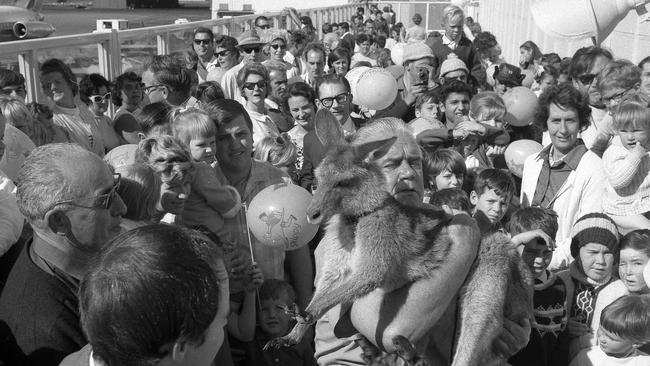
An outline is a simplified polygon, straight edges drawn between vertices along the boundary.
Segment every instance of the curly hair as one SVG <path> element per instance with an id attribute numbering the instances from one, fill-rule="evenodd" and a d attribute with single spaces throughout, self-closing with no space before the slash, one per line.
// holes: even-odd
<path id="1" fill-rule="evenodd" d="M 590 124 L 591 109 L 589 105 L 588 96 L 580 92 L 568 83 L 552 86 L 545 90 L 540 96 L 538 100 L 538 107 L 535 114 L 535 122 L 543 131 L 547 131 L 547 121 L 549 117 L 549 111 L 552 103 L 564 109 L 573 109 L 577 112 L 581 131 L 584 131 Z"/>

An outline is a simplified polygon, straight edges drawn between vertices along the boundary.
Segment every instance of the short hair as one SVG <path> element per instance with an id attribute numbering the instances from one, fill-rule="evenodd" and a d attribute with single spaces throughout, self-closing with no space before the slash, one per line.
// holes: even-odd
<path id="1" fill-rule="evenodd" d="M 328 66 L 332 72 L 333 74 L 333 63 L 341 59 L 345 59 L 348 63 L 349 66 L 351 62 L 351 56 L 349 51 L 347 48 L 337 47 L 329 53 L 329 55 L 327 59 L 327 62 Z"/>
<path id="2" fill-rule="evenodd" d="M 628 96 L 617 105 L 613 114 L 614 127 L 618 130 L 631 126 L 637 128 L 642 128 L 646 130 L 650 128 L 650 106 L 648 102 L 648 97 L 640 93 Z"/>
<path id="3" fill-rule="evenodd" d="M 418 13 L 415 13 L 412 18 L 412 21 L 417 25 L 419 25 L 420 24 L 422 20 L 422 16 Z"/>
<path id="4" fill-rule="evenodd" d="M 487 31 L 484 31 L 477 34 L 473 42 L 474 46 L 481 57 L 486 57 L 489 50 L 494 47 L 498 45 L 496 38 L 493 34 Z"/>
<path id="5" fill-rule="evenodd" d="M 443 16 L 442 18 L 443 24 L 445 24 L 454 18 L 458 16 L 462 16 L 464 19 L 464 13 L 462 9 L 458 6 L 456 5 L 448 5 L 443 9 L 442 14 L 443 12 Z"/>
<path id="6" fill-rule="evenodd" d="M 630 248 L 641 252 L 650 258 L 650 230 L 646 229 L 637 229 L 639 230 L 634 230 L 628 233 L 622 237 L 620 243 L 619 250 Z"/>
<path id="7" fill-rule="evenodd" d="M 437 104 L 441 103 L 441 97 L 438 89 L 428 89 L 418 96 L 415 103 L 414 107 L 416 111 L 420 109 L 424 103 L 433 103 Z"/>
<path id="8" fill-rule="evenodd" d="M 192 83 L 191 76 L 187 69 L 180 61 L 169 55 L 155 55 L 144 69 L 152 72 L 156 81 L 168 87 L 171 91 L 181 95 L 189 95 Z"/>
<path id="9" fill-rule="evenodd" d="M 597 76 L 597 86 L 600 93 L 603 94 L 608 89 L 617 88 L 628 89 L 633 88 L 636 84 L 640 84 L 641 80 L 641 69 L 637 66 L 628 60 L 622 59 L 612 61 L 605 66 Z"/>
<path id="10" fill-rule="evenodd" d="M 193 38 L 199 33 L 204 33 L 208 34 L 211 42 L 215 41 L 214 40 L 214 35 L 213 31 L 209 28 L 205 27 L 197 27 L 193 32 Z"/>
<path id="11" fill-rule="evenodd" d="M 568 83 L 550 86 L 538 97 L 538 105 L 534 119 L 539 128 L 546 132 L 547 128 L 547 121 L 549 117 L 551 103 L 565 109 L 571 108 L 577 111 L 581 131 L 584 131 L 590 124 L 591 109 L 589 105 L 588 96 L 578 90 Z"/>
<path id="12" fill-rule="evenodd" d="M 206 104 L 216 100 L 225 98 L 225 95 L 219 83 L 215 81 L 206 81 L 198 85 L 196 95 L 197 100 L 199 100 L 202 104 Z"/>
<path id="13" fill-rule="evenodd" d="M 562 60 L 558 54 L 556 53 L 547 53 L 542 55 L 541 62 L 542 65 L 552 65 L 559 64 Z"/>
<path id="14" fill-rule="evenodd" d="M 550 237 L 555 238 L 558 228 L 558 215 L 551 209 L 540 207 L 524 207 L 515 211 L 512 215 L 508 224 L 508 230 L 512 236 L 525 232 L 540 229 Z"/>
<path id="15" fill-rule="evenodd" d="M 268 90 L 270 78 L 269 73 L 265 67 L 260 63 L 256 62 L 252 62 L 247 64 L 240 69 L 237 75 L 237 83 L 239 86 L 243 97 L 244 93 L 244 85 L 249 75 L 260 75 L 267 85 L 266 91 L 268 95 L 269 89 Z"/>
<path id="16" fill-rule="evenodd" d="M 250 116 L 243 106 L 237 101 L 230 99 L 221 99 L 213 102 L 203 107 L 215 124 L 217 130 L 223 126 L 233 121 L 238 117 L 243 117 L 249 130 L 252 135 L 253 132 L 253 126 Z"/>
<path id="17" fill-rule="evenodd" d="M 170 113 L 172 109 L 167 103 L 157 102 L 146 105 L 143 107 L 138 119 L 142 133 L 146 136 L 159 135 L 171 135 Z"/>
<path id="18" fill-rule="evenodd" d="M 286 100 L 292 97 L 304 97 L 308 101 L 316 108 L 315 102 L 316 94 L 313 88 L 306 83 L 302 82 L 295 82 L 297 83 L 290 84 L 286 90 L 285 95 L 286 93 Z M 288 103 L 287 105 L 287 111 L 288 109 Z"/>
<path id="19" fill-rule="evenodd" d="M 474 118 L 479 118 L 486 120 L 504 116 L 506 112 L 506 108 L 504 100 L 495 92 L 485 91 L 477 94 L 470 100 L 470 112 Z"/>
<path id="20" fill-rule="evenodd" d="M 320 98 L 320 90 L 323 85 L 331 85 L 336 84 L 343 85 L 349 93 L 351 89 L 348 79 L 343 76 L 334 74 L 326 74 L 316 80 L 316 85 L 315 89 L 316 93 Z"/>
<path id="21" fill-rule="evenodd" d="M 462 94 L 466 94 L 470 100 L 474 92 L 472 88 L 469 84 L 459 80 L 455 79 L 448 82 L 446 82 L 442 85 L 439 88 L 440 99 L 442 103 L 445 103 L 448 97 L 453 93 Z"/>
<path id="22" fill-rule="evenodd" d="M 305 60 L 307 59 L 309 51 L 310 52 L 314 52 L 312 51 L 320 52 L 323 62 L 325 62 L 326 53 L 325 49 L 321 43 L 313 42 L 308 44 L 307 44 L 303 52 L 303 53 Z"/>
<path id="23" fill-rule="evenodd" d="M 332 24 L 325 22 L 324 24 L 323 22 L 321 29 L 323 34 L 333 33 L 333 28 Z"/>
<path id="24" fill-rule="evenodd" d="M 115 172 L 121 174 L 120 186 L 118 187 L 117 192 L 126 205 L 127 211 L 123 216 L 124 218 L 136 221 L 150 221 L 154 215 L 156 210 L 156 205 L 160 198 L 161 180 L 148 165 L 140 163 L 134 163 L 136 164 L 122 165 L 115 168 Z"/>
<path id="25" fill-rule="evenodd" d="M 161 135 L 142 140 L 139 145 L 136 154 L 136 162 L 142 162 L 150 166 L 153 170 L 160 178 L 162 182 L 171 185 L 182 185 L 191 181 L 195 170 L 190 153 L 180 141 L 174 137 L 166 135 Z"/>
<path id="26" fill-rule="evenodd" d="M 99 88 L 103 86 L 107 89 L 107 93 L 111 91 L 111 86 L 108 80 L 101 75 L 96 73 L 84 75 L 79 83 L 79 94 L 81 101 L 88 105 L 92 103 L 89 98 L 93 94 L 98 92 Z"/>
<path id="27" fill-rule="evenodd" d="M 33 128 L 37 120 L 22 100 L 11 97 L 0 97 L 0 115 L 4 116 L 7 124 L 9 124 L 15 127 L 17 123 L 22 124 L 23 122 L 32 127 L 32 136 L 27 136 L 34 140 L 35 132 Z"/>
<path id="28" fill-rule="evenodd" d="M 365 42 L 369 42 L 371 45 L 373 42 L 373 37 L 369 35 L 363 33 L 356 36 L 356 44 L 360 45 Z"/>
<path id="29" fill-rule="evenodd" d="M 288 33 L 287 42 L 287 46 L 291 47 L 297 44 L 302 44 L 306 42 L 308 38 L 306 34 L 298 30 L 293 30 L 295 31 L 289 31 Z"/>
<path id="30" fill-rule="evenodd" d="M 348 30 L 349 32 L 350 27 L 348 22 L 340 22 L 339 25 L 340 28 L 347 32 Z"/>
<path id="31" fill-rule="evenodd" d="M 604 308 L 600 317 L 600 326 L 607 331 L 625 339 L 641 345 L 650 342 L 650 311 L 650 297 L 643 295 L 629 294 L 619 298 Z"/>
<path id="32" fill-rule="evenodd" d="M 224 35 L 217 35 L 214 42 L 215 44 L 215 49 L 218 47 L 224 48 L 239 55 L 239 51 L 237 47 L 238 46 L 238 42 L 236 38 L 230 36 Z"/>
<path id="33" fill-rule="evenodd" d="M 256 17 L 254 21 L 254 25 L 257 26 L 258 26 L 258 22 L 261 20 L 266 21 L 268 22 L 269 20 L 266 16 L 262 15 L 261 15 L 257 17 Z"/>
<path id="34" fill-rule="evenodd" d="M 494 190 L 496 194 L 500 196 L 510 198 L 514 196 L 516 192 L 516 185 L 511 175 L 500 169 L 484 169 L 477 175 L 473 186 L 473 190 L 479 196 L 483 194 L 488 190 Z"/>
<path id="35" fill-rule="evenodd" d="M 560 73 L 556 63 L 552 65 L 542 66 L 543 71 L 538 74 L 538 76 L 535 76 L 535 81 L 539 83 L 540 83 L 547 77 L 551 77 L 557 80 L 559 77 Z"/>
<path id="36" fill-rule="evenodd" d="M 36 223 L 43 219 L 51 206 L 58 202 L 86 197 L 90 192 L 80 191 L 79 185 L 72 185 L 70 180 L 76 177 L 67 175 L 62 165 L 77 161 L 86 161 L 93 160 L 102 165 L 106 165 L 98 156 L 76 144 L 66 143 L 53 143 L 43 145 L 33 150 L 25 160 L 18 174 L 16 185 L 17 189 L 17 200 L 20 211 L 33 226 L 40 226 Z"/>
<path id="37" fill-rule="evenodd" d="M 41 64 L 40 71 L 40 75 L 42 76 L 46 74 L 57 72 L 61 74 L 66 82 L 67 82 L 72 91 L 74 96 L 78 95 L 79 90 L 79 86 L 76 77 L 69 66 L 65 64 L 62 60 L 54 58 L 47 60 Z"/>
<path id="38" fill-rule="evenodd" d="M 425 177 L 436 177 L 445 171 L 449 171 L 454 174 L 464 177 L 466 175 L 467 171 L 463 156 L 455 150 L 446 148 L 438 149 L 432 152 L 425 151 L 423 157 L 423 173 Z"/>
<path id="39" fill-rule="evenodd" d="M 283 134 L 277 137 L 272 137 L 268 136 L 263 138 L 256 146 L 254 156 L 255 159 L 260 161 L 267 162 L 276 167 L 286 167 L 296 163 L 298 149 L 289 136 L 285 134 Z"/>
<path id="40" fill-rule="evenodd" d="M 471 210 L 471 203 L 467 194 L 467 193 L 457 188 L 446 188 L 441 190 L 434 192 L 431 196 L 429 203 L 441 209 L 443 205 L 446 205 L 453 209 L 463 211 L 469 213 Z"/>
<path id="41" fill-rule="evenodd" d="M 277 72 L 282 74 L 286 76 L 287 68 L 288 70 L 287 64 L 281 61 L 271 60 L 267 60 L 261 64 L 266 68 L 269 75 L 269 81 L 272 77 L 270 76 L 272 72 Z"/>
<path id="42" fill-rule="evenodd" d="M 384 34 L 380 34 L 374 39 L 380 53 L 385 47 L 387 38 Z"/>
<path id="43" fill-rule="evenodd" d="M 645 65 L 646 64 L 650 62 L 650 56 L 647 56 L 639 62 L 638 67 L 641 69 L 643 69 Z M 0 85 L 2 85 L 1 82 Z"/>
<path id="44" fill-rule="evenodd" d="M 216 136 L 216 126 L 205 111 L 197 108 L 190 108 L 186 109 L 178 109 L 172 113 L 172 124 L 173 136 L 188 147 L 192 139 L 212 137 Z"/>
<path id="45" fill-rule="evenodd" d="M 118 236 L 111 240 L 97 261 L 80 283 L 79 300 L 82 327 L 93 349 L 93 355 L 107 365 L 146 365 L 155 364 L 172 350 L 164 351 L 163 346 L 178 342 L 186 342 L 193 345 L 203 344 L 207 330 L 214 320 L 224 302 L 223 284 L 228 279 L 220 278 L 216 264 L 221 256 L 216 246 L 199 235 L 177 226 L 161 224 L 155 224 L 134 229 Z"/>
<path id="46" fill-rule="evenodd" d="M 141 76 L 131 71 L 127 71 L 116 78 L 112 86 L 111 91 L 111 100 L 114 105 L 119 107 L 123 104 L 121 93 L 124 86 L 126 82 L 135 82 L 141 85 L 142 81 Z"/>
<path id="47" fill-rule="evenodd" d="M 287 282 L 283 280 L 275 279 L 265 279 L 259 291 L 259 295 L 260 301 L 273 300 L 282 300 L 282 296 L 285 295 L 290 304 L 296 301 L 296 297 L 295 292 L 292 286 Z"/>
<path id="48" fill-rule="evenodd" d="M 603 48 L 595 46 L 589 46 L 578 49 L 573 56 L 569 68 L 569 75 L 573 80 L 582 75 L 590 70 L 596 58 L 600 57 L 604 57 L 610 60 L 614 59 L 610 51 Z"/>
<path id="49" fill-rule="evenodd" d="M 17 72 L 8 69 L 0 68 L 0 89 L 9 86 L 24 86 L 25 82 L 25 79 L 23 75 Z"/>

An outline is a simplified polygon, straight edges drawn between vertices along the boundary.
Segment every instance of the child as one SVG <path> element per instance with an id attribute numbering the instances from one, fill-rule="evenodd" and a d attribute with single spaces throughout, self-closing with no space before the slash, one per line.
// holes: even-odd
<path id="1" fill-rule="evenodd" d="M 412 128 L 414 137 L 415 137 L 424 130 L 431 129 L 440 129 L 445 128 L 443 124 L 438 118 L 440 98 L 436 89 L 426 91 L 417 97 L 415 104 L 415 114 L 416 118 L 407 124 Z"/>
<path id="2" fill-rule="evenodd" d="M 461 155 L 457 152 L 451 149 L 440 149 L 433 152 L 424 151 L 423 172 L 425 187 L 425 203 L 428 203 L 432 193 L 439 190 L 447 188 L 462 188 L 464 179 L 466 172 L 465 164 Z"/>
<path id="3" fill-rule="evenodd" d="M 508 226 L 514 244 L 522 246 L 522 258 L 530 269 L 534 277 L 533 312 L 534 316 L 529 343 L 524 349 L 510 359 L 509 363 L 515 366 L 526 366 L 531 365 L 550 366 L 566 364 L 568 356 L 568 348 L 563 339 L 559 337 L 566 327 L 568 315 L 566 286 L 563 280 L 547 269 L 553 255 L 553 247 L 552 243 L 558 228 L 557 216 L 552 210 L 539 207 L 526 207 L 518 210 L 513 213 Z"/>
<path id="4" fill-rule="evenodd" d="M 509 207 L 516 190 L 515 184 L 511 176 L 507 173 L 498 169 L 486 169 L 479 173 L 474 183 L 473 189 L 470 194 L 470 200 L 474 208 L 473 216 L 480 222 L 485 219 L 490 222 L 485 222 L 486 226 L 485 228 L 491 230 L 498 230 L 502 229 L 502 225 L 501 221 L 504 217 Z"/>
<path id="5" fill-rule="evenodd" d="M 436 191 L 432 194 L 429 203 L 434 206 L 438 207 L 449 213 L 454 214 L 465 213 L 470 215 L 471 209 L 471 204 L 468 195 L 463 191 L 457 188 L 447 188 Z"/>
<path id="6" fill-rule="evenodd" d="M 284 308 L 295 306 L 295 294 L 293 288 L 286 281 L 270 279 L 264 282 L 259 292 L 260 304 L 258 315 L 258 327 L 253 341 L 247 344 L 247 357 L 245 365 L 250 366 L 269 366 L 274 365 L 299 366 L 315 366 L 314 352 L 309 341 L 308 337 L 304 337 L 301 342 L 293 346 L 284 348 L 273 348 L 263 351 L 263 347 L 269 340 L 286 335 L 290 331 L 293 324 L 291 318 L 285 313 Z"/>
<path id="7" fill-rule="evenodd" d="M 121 178 L 117 192 L 127 207 L 127 212 L 123 216 L 120 224 L 124 232 L 142 226 L 153 223 L 153 219 L 156 207 L 160 197 L 161 180 L 148 165 L 140 163 L 115 167 L 115 172 L 120 174 Z"/>
<path id="8" fill-rule="evenodd" d="M 288 134 L 284 133 L 277 137 L 265 137 L 257 146 L 254 154 L 254 158 L 260 161 L 267 162 L 285 172 L 290 176 L 294 183 L 298 184 L 297 168 L 296 166 L 298 149 L 291 139 Z"/>
<path id="9" fill-rule="evenodd" d="M 650 294 L 650 289 L 647 282 L 644 280 L 643 273 L 644 269 L 650 262 L 650 230 L 645 229 L 641 230 L 635 230 L 627 234 L 622 238 L 620 243 L 619 262 L 618 270 L 619 276 L 629 293 L 646 294 Z"/>
<path id="10" fill-rule="evenodd" d="M 172 125 L 174 135 L 178 141 L 188 148 L 196 171 L 191 184 L 191 189 L 182 216 L 184 224 L 190 227 L 197 227 L 202 226 L 222 239 L 225 239 L 226 231 L 224 227 L 224 218 L 232 218 L 238 213 L 241 206 L 240 196 L 235 188 L 224 184 L 225 180 L 219 168 L 210 166 L 215 160 L 216 141 L 215 143 L 216 128 L 214 123 L 205 112 L 195 108 L 183 109 L 174 113 Z"/>
<path id="11" fill-rule="evenodd" d="M 641 366 L 650 365 L 650 356 L 639 350 L 640 346 L 650 341 L 650 298 L 642 295 L 626 295 L 614 301 L 604 309 L 600 317 L 600 326 L 598 330 L 598 345 L 580 352 L 576 358 L 572 360 L 570 366 L 601 366 L 618 365 Z"/>
<path id="12" fill-rule="evenodd" d="M 504 130 L 506 109 L 504 101 L 500 96 L 493 92 L 480 92 L 471 99 L 470 106 L 470 117 L 487 127 L 486 135 L 481 138 L 476 135 L 470 135 L 465 139 L 469 141 L 463 144 L 465 148 L 466 163 L 467 167 L 490 168 L 495 167 L 506 168 L 505 164 L 499 165 L 497 158 L 502 158 L 506 147 L 510 140 L 509 134 Z"/>
<path id="13" fill-rule="evenodd" d="M 614 125 L 617 130 L 621 141 L 621 145 L 613 144 L 608 147 L 602 158 L 607 177 L 605 198 L 603 204 L 603 211 L 613 219 L 623 234 L 635 229 L 650 229 L 650 221 L 647 216 L 650 211 L 650 155 L 648 151 L 650 147 L 650 110 L 646 99 L 637 96 L 624 101 L 618 106 L 614 115 Z"/>

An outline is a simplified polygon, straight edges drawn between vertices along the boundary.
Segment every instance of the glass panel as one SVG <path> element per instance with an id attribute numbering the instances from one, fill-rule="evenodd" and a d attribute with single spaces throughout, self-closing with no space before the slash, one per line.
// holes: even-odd
<path id="1" fill-rule="evenodd" d="M 18 62 L 18 55 L 16 54 L 10 54 L 8 55 L 0 55 L 0 68 L 8 69 L 16 72 L 20 72 Z"/>
<path id="2" fill-rule="evenodd" d="M 40 64 L 51 58 L 56 58 L 61 60 L 70 67 L 74 74 L 79 78 L 85 74 L 96 73 L 100 73 L 99 66 L 97 46 L 96 44 L 88 44 L 86 45 L 60 47 L 62 48 L 43 49 L 36 53 L 38 62 Z"/>
<path id="3" fill-rule="evenodd" d="M 155 35 L 150 37 L 133 39 L 121 42 L 122 72 L 133 71 L 139 75 L 143 72 L 144 65 L 150 58 L 157 54 L 157 43 Z"/>
<path id="4" fill-rule="evenodd" d="M 193 29 L 190 29 L 182 31 L 174 32 L 169 34 L 169 49 L 170 55 L 174 56 L 174 57 L 184 61 L 189 62 L 191 58 L 190 55 L 194 56 L 194 54 L 191 50 L 193 39 Z"/>

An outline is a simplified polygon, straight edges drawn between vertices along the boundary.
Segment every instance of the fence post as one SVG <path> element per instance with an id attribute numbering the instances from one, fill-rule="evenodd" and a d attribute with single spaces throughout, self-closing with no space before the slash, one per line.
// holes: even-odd
<path id="1" fill-rule="evenodd" d="M 38 64 L 35 55 L 35 50 L 30 50 L 26 52 L 22 52 L 18 54 L 18 61 L 20 73 L 24 76 L 26 89 L 27 99 L 28 102 L 37 102 L 40 100 L 38 90 L 40 89 L 40 85 L 38 69 Z"/>
<path id="2" fill-rule="evenodd" d="M 165 33 L 157 35 L 157 54 L 160 55 L 167 55 L 169 52 L 169 34 L 170 33 L 166 32 Z"/>

